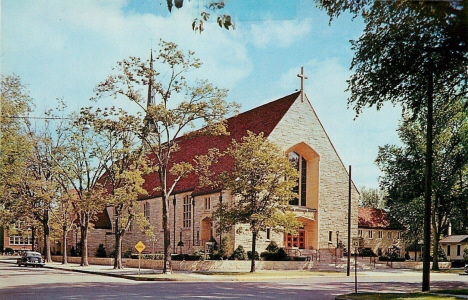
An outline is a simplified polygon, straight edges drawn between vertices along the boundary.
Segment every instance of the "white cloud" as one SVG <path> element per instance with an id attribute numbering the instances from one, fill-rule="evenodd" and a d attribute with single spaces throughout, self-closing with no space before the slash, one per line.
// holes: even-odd
<path id="1" fill-rule="evenodd" d="M 252 67 L 245 44 L 238 33 L 218 29 L 214 23 L 206 24 L 207 30 L 200 35 L 191 30 L 192 13 L 189 1 L 182 10 L 176 10 L 166 18 L 149 14 L 123 13 L 127 1 L 10 1 L 2 5 L 2 74 L 14 73 L 21 76 L 24 82 L 28 84 L 32 95 L 38 103 L 38 109 L 54 107 L 53 99 L 63 96 L 73 110 L 86 105 L 93 105 L 87 99 L 91 96 L 94 86 L 108 76 L 116 62 L 130 56 L 140 56 L 144 61 L 148 58 L 151 45 L 155 50 L 160 39 L 177 43 L 181 49 L 194 51 L 204 64 L 201 70 L 191 74 L 200 78 L 206 78 L 221 88 L 232 88 L 252 71 Z"/>
<path id="2" fill-rule="evenodd" d="M 256 47 L 265 48 L 273 46 L 287 47 L 300 40 L 312 30 L 312 23 L 310 19 L 306 19 L 300 20 L 296 19 L 294 20 L 270 20 L 257 24 L 252 24 L 248 34 L 250 42 Z"/>

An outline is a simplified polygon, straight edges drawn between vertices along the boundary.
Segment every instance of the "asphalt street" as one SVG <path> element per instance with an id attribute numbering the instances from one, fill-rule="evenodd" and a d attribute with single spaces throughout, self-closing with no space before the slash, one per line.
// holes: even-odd
<path id="1" fill-rule="evenodd" d="M 0 299 L 32 299 L 36 300 L 49 299 L 197 299 L 319 299 L 327 300 L 333 299 L 338 295 L 354 292 L 354 277 L 346 277 L 344 273 L 332 276 L 315 276 L 286 279 L 280 278 L 264 280 L 260 278 L 250 281 L 211 281 L 194 277 L 192 281 L 175 281 L 171 282 L 161 281 L 138 281 L 121 278 L 67 271 L 67 270 L 25 267 L 18 267 L 13 264 L 4 264 L 0 265 Z M 421 286 L 421 273 L 407 270 L 387 270 L 376 272 L 363 272 L 359 278 L 358 288 L 360 292 L 371 291 L 401 292 L 406 291 L 419 291 Z M 468 276 L 456 274 L 436 273 L 431 276 L 433 290 L 449 288 L 468 288 Z"/>

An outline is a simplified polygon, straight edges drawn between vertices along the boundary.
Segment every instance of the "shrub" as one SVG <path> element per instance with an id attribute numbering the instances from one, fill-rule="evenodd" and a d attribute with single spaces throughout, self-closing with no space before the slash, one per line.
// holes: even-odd
<path id="1" fill-rule="evenodd" d="M 363 257 L 377 257 L 377 255 L 369 248 L 364 248 L 359 251 L 360 252 L 359 255 Z"/>
<path id="2" fill-rule="evenodd" d="M 289 257 L 284 249 L 276 247 L 276 251 L 268 251 L 269 248 L 270 249 L 275 249 L 274 247 L 270 247 L 271 243 L 266 249 L 267 249 L 267 251 L 261 253 L 260 257 L 261 256 L 263 260 L 270 261 L 286 261 L 290 260 L 290 257 Z"/>
<path id="3" fill-rule="evenodd" d="M 271 241 L 269 245 L 267 246 L 266 251 L 269 252 L 276 253 L 279 249 L 276 243 L 277 242 Z"/>
<path id="4" fill-rule="evenodd" d="M 247 254 L 248 259 L 251 260 L 252 258 L 252 251 L 248 251 Z M 261 259 L 259 257 L 259 255 L 257 251 L 255 251 L 255 252 L 254 259 L 257 260 Z"/>
<path id="5" fill-rule="evenodd" d="M 122 253 L 122 258 L 131 258 L 132 256 L 132 250 L 128 250 Z M 137 257 L 138 259 L 138 256 Z"/>
<path id="6" fill-rule="evenodd" d="M 181 260 L 188 261 L 197 261 L 201 259 L 201 255 L 199 253 L 195 252 L 193 255 L 185 254 L 175 254 L 171 256 L 171 259 L 175 261 L 183 261 Z"/>
<path id="7" fill-rule="evenodd" d="M 8 255 L 8 254 L 10 255 L 14 254 L 14 250 L 12 248 L 8 247 L 6 249 L 5 247 L 4 253 Z"/>
<path id="8" fill-rule="evenodd" d="M 405 260 L 405 258 L 403 257 L 392 257 L 394 258 L 387 256 L 380 256 L 379 259 L 379 261 L 385 261 L 400 262 L 404 262 Z"/>
<path id="9" fill-rule="evenodd" d="M 107 254 L 105 248 L 103 244 L 99 244 L 98 248 L 96 252 L 96 257 L 105 257 L 103 258 L 107 257 Z"/>
<path id="10" fill-rule="evenodd" d="M 246 260 L 246 254 L 244 249 L 242 245 L 239 245 L 234 251 L 230 257 L 230 259 L 235 260 Z"/>

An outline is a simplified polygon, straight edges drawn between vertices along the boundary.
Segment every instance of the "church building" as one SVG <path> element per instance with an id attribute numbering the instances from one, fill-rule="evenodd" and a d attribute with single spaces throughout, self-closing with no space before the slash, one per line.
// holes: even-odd
<path id="1" fill-rule="evenodd" d="M 291 203 L 291 209 L 302 224 L 297 237 L 268 230 L 260 234 L 257 243 L 257 252 L 262 252 L 272 240 L 289 251 L 304 252 L 318 250 L 334 251 L 340 245 L 346 245 L 348 234 L 348 211 L 349 177 L 347 169 L 344 165 L 306 95 L 301 92 L 296 92 L 227 119 L 227 129 L 231 135 L 213 136 L 196 136 L 181 138 L 179 144 L 181 150 L 175 153 L 173 157 L 175 161 L 191 161 L 195 155 L 206 154 L 210 148 L 217 148 L 221 151 L 227 150 L 233 138 L 238 141 L 250 131 L 256 134 L 263 133 L 268 140 L 277 144 L 290 159 L 296 161 L 300 176 L 297 190 L 299 197 Z M 229 190 L 214 190 L 199 187 L 198 180 L 194 173 L 180 180 L 171 196 L 169 209 L 169 226 L 171 233 L 171 252 L 190 254 L 203 249 L 213 239 L 220 243 L 220 239 L 229 236 L 231 251 L 241 245 L 247 251 L 251 250 L 251 231 L 238 232 L 234 227 L 229 234 L 224 233 L 221 237 L 215 230 L 217 221 L 212 214 L 219 202 L 231 203 L 232 197 Z M 132 250 L 137 241 L 142 241 L 150 253 L 153 246 L 156 252 L 163 251 L 162 211 L 161 199 L 154 189 L 158 184 L 156 175 L 151 175 L 146 178 L 144 187 L 150 194 L 140 201 L 144 214 L 156 230 L 156 237 L 152 239 L 133 226 L 123 239 L 123 251 Z M 351 236 L 355 238 L 358 234 L 358 204 L 359 192 L 353 183 L 351 189 Z M 215 173 L 227 169 L 229 157 L 225 156 L 213 169 Z M 113 239 L 109 238 L 104 246 L 108 249 L 113 249 Z M 112 210 L 108 209 L 106 214 L 112 221 Z"/>

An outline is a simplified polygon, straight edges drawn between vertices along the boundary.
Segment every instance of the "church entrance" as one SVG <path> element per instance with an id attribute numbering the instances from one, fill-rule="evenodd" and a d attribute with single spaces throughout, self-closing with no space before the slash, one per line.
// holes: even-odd
<path id="1" fill-rule="evenodd" d="M 306 247 L 306 237 L 304 228 L 303 227 L 298 230 L 298 234 L 297 236 L 293 236 L 290 234 L 285 235 L 285 239 L 284 244 L 287 248 L 296 249 L 305 249 Z"/>

